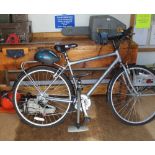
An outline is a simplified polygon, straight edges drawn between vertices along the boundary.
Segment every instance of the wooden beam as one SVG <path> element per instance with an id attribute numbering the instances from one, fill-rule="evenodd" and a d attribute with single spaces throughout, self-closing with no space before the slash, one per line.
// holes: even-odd
<path id="1" fill-rule="evenodd" d="M 134 27 L 135 21 L 135 14 L 131 14 L 130 21 L 130 26 Z"/>
<path id="2" fill-rule="evenodd" d="M 140 48 L 139 47 L 138 52 L 155 52 L 155 48 L 151 47 L 147 48 Z"/>
<path id="3" fill-rule="evenodd" d="M 82 38 L 87 38 L 90 36 L 65 36 L 60 32 L 41 32 L 39 33 L 32 33 L 32 35 L 33 41 L 37 40 L 38 41 L 40 39 L 61 39 L 59 38 L 63 39 L 67 38 L 68 39 L 77 38 L 84 39 Z"/>

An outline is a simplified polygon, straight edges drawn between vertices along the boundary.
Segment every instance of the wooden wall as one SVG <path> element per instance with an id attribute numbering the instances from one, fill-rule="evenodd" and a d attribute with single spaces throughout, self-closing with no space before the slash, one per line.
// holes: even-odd
<path id="1" fill-rule="evenodd" d="M 29 44 L 9 45 L 2 45 L 1 44 L 0 49 L 2 52 L 0 52 L 0 70 L 17 69 L 19 69 L 22 62 L 30 60 L 33 60 L 34 55 L 39 49 L 46 48 L 52 50 L 60 56 L 61 58 L 60 64 L 61 64 L 65 63 L 63 54 L 59 53 L 53 49 L 54 43 L 56 42 L 48 42 L 36 43 L 34 42 Z M 96 44 L 92 41 L 88 39 L 84 39 L 78 40 L 80 39 L 77 39 L 71 40 L 79 45 L 77 48 L 69 50 L 68 53 L 69 59 L 72 61 L 88 58 L 104 54 L 113 51 L 113 48 L 111 44 L 105 45 L 98 45 Z M 120 53 L 124 61 L 125 62 L 132 63 L 136 63 L 138 47 L 133 41 L 131 44 L 130 49 L 128 52 L 129 43 L 128 41 L 124 41 L 121 45 L 120 49 Z M 106 67 L 115 59 L 113 58 L 106 58 L 108 59 L 103 59 L 84 63 L 79 65 L 75 65 L 74 68 L 91 68 L 102 67 Z M 29 49 L 25 51 L 25 56 L 21 58 L 15 59 L 7 57 L 5 50 L 12 48 L 10 49 L 18 48 L 22 48 Z M 66 40 L 61 39 L 60 42 L 67 43 L 71 43 L 70 39 Z"/>
<path id="2" fill-rule="evenodd" d="M 71 61 L 82 59 L 96 56 L 104 54 L 113 51 L 113 48 L 111 44 L 105 45 L 104 46 L 98 45 L 94 42 L 90 40 L 86 36 L 82 37 L 65 37 L 63 36 L 59 33 L 35 33 L 37 34 L 33 34 L 33 42 L 32 42 L 28 44 L 8 45 L 0 45 L 0 76 L 0 83 L 4 84 L 6 81 L 4 71 L 9 70 L 15 70 L 20 69 L 20 64 L 24 61 L 33 60 L 34 55 L 38 50 L 42 48 L 46 48 L 52 50 L 56 53 L 61 57 L 61 61 L 58 63 L 62 65 L 62 64 L 66 63 L 65 62 L 63 54 L 57 52 L 53 49 L 54 45 L 56 42 L 69 43 L 74 42 L 80 45 L 76 48 L 69 51 L 68 50 L 68 55 Z M 128 41 L 124 41 L 121 45 L 120 49 L 120 53 L 122 57 L 124 62 L 128 62 L 130 64 L 136 63 L 137 58 L 138 46 L 133 42 L 131 42 L 130 49 L 128 52 L 129 43 Z M 103 59 L 102 59 L 84 63 L 77 65 L 73 66 L 77 69 L 86 68 L 95 68 L 106 67 L 111 64 L 114 59 L 114 57 Z M 9 49 L 7 48 L 25 48 L 27 49 L 24 57 L 16 59 L 8 58 L 6 55 L 5 49 Z M 97 77 L 102 73 L 94 71 L 86 78 L 93 79 Z M 106 85 L 105 85 L 98 88 L 97 93 L 98 94 L 105 92 L 106 92 Z M 17 78 L 17 74 L 10 74 L 9 77 L 10 80 L 14 80 Z M 83 90 L 85 91 L 91 87 L 92 86 L 88 86 Z M 53 37 L 56 36 L 55 38 Z"/>

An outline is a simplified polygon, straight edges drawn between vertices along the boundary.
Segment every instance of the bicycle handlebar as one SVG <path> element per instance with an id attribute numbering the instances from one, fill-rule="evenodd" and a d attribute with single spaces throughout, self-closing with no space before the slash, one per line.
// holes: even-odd
<path id="1" fill-rule="evenodd" d="M 125 38 L 130 38 L 134 35 L 133 31 L 133 27 L 129 27 L 129 28 L 123 31 L 122 37 Z"/>
<path id="2" fill-rule="evenodd" d="M 108 40 L 114 40 L 112 41 L 120 40 L 120 41 L 127 38 L 131 38 L 132 37 L 134 33 L 133 34 L 133 29 L 134 28 L 130 27 L 122 32 L 120 32 L 116 34 L 109 34 L 107 37 Z"/>

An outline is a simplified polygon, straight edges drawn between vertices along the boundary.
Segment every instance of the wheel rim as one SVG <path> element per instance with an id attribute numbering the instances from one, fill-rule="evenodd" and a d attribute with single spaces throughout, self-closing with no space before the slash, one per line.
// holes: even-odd
<path id="1" fill-rule="evenodd" d="M 46 99 L 47 100 L 42 100 L 42 98 L 40 98 L 38 90 L 33 85 L 32 81 L 28 77 L 24 76 L 17 85 L 15 91 L 14 99 L 15 107 L 21 117 L 28 123 L 37 126 L 50 126 L 56 124 L 62 120 L 64 118 L 68 111 L 70 107 L 71 102 L 67 103 L 63 103 L 50 101 Z M 53 79 L 53 76 L 54 72 L 49 70 L 41 69 L 43 70 L 36 70 L 29 73 L 28 74 L 35 82 L 36 80 L 35 85 L 43 92 L 46 90 L 50 83 Z M 47 91 L 45 94 L 46 95 L 54 97 L 57 96 L 64 98 L 70 99 L 71 101 L 71 94 L 70 89 L 66 81 L 60 76 Z M 24 100 L 22 98 L 19 102 L 18 100 L 18 94 L 22 94 L 20 95 L 23 96 Z M 29 92 L 33 98 L 29 97 L 30 99 L 26 96 Z M 39 103 L 39 106 L 37 104 L 35 103 Z M 42 104 L 40 104 L 41 100 Z M 27 101 L 25 99 L 26 97 Z"/>
<path id="2" fill-rule="evenodd" d="M 142 124 L 147 122 L 153 118 L 154 116 L 155 104 L 152 103 L 154 103 L 155 93 L 155 86 L 151 86 L 151 83 L 150 85 L 144 81 L 138 81 L 140 77 L 144 80 L 149 74 L 149 78 L 155 79 L 154 74 L 147 70 L 143 68 L 137 68 L 139 67 L 135 68 L 130 68 L 130 79 L 132 79 L 132 82 L 134 86 L 139 94 L 140 95 L 136 95 L 132 90 L 131 92 L 131 87 L 128 88 L 125 84 L 125 80 L 127 82 L 125 79 L 124 72 L 120 73 L 120 75 L 116 78 L 112 87 L 111 95 L 111 99 L 112 107 L 116 115 L 122 120 L 130 124 Z M 142 86 L 142 83 L 146 83 L 144 84 Z"/>

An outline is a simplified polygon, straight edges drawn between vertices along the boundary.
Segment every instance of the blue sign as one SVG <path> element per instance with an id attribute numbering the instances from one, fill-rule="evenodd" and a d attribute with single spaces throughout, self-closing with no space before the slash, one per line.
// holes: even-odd
<path id="1" fill-rule="evenodd" d="M 75 16 L 73 15 L 63 15 L 59 16 L 55 16 L 55 28 L 60 28 L 71 27 L 75 27 Z"/>

